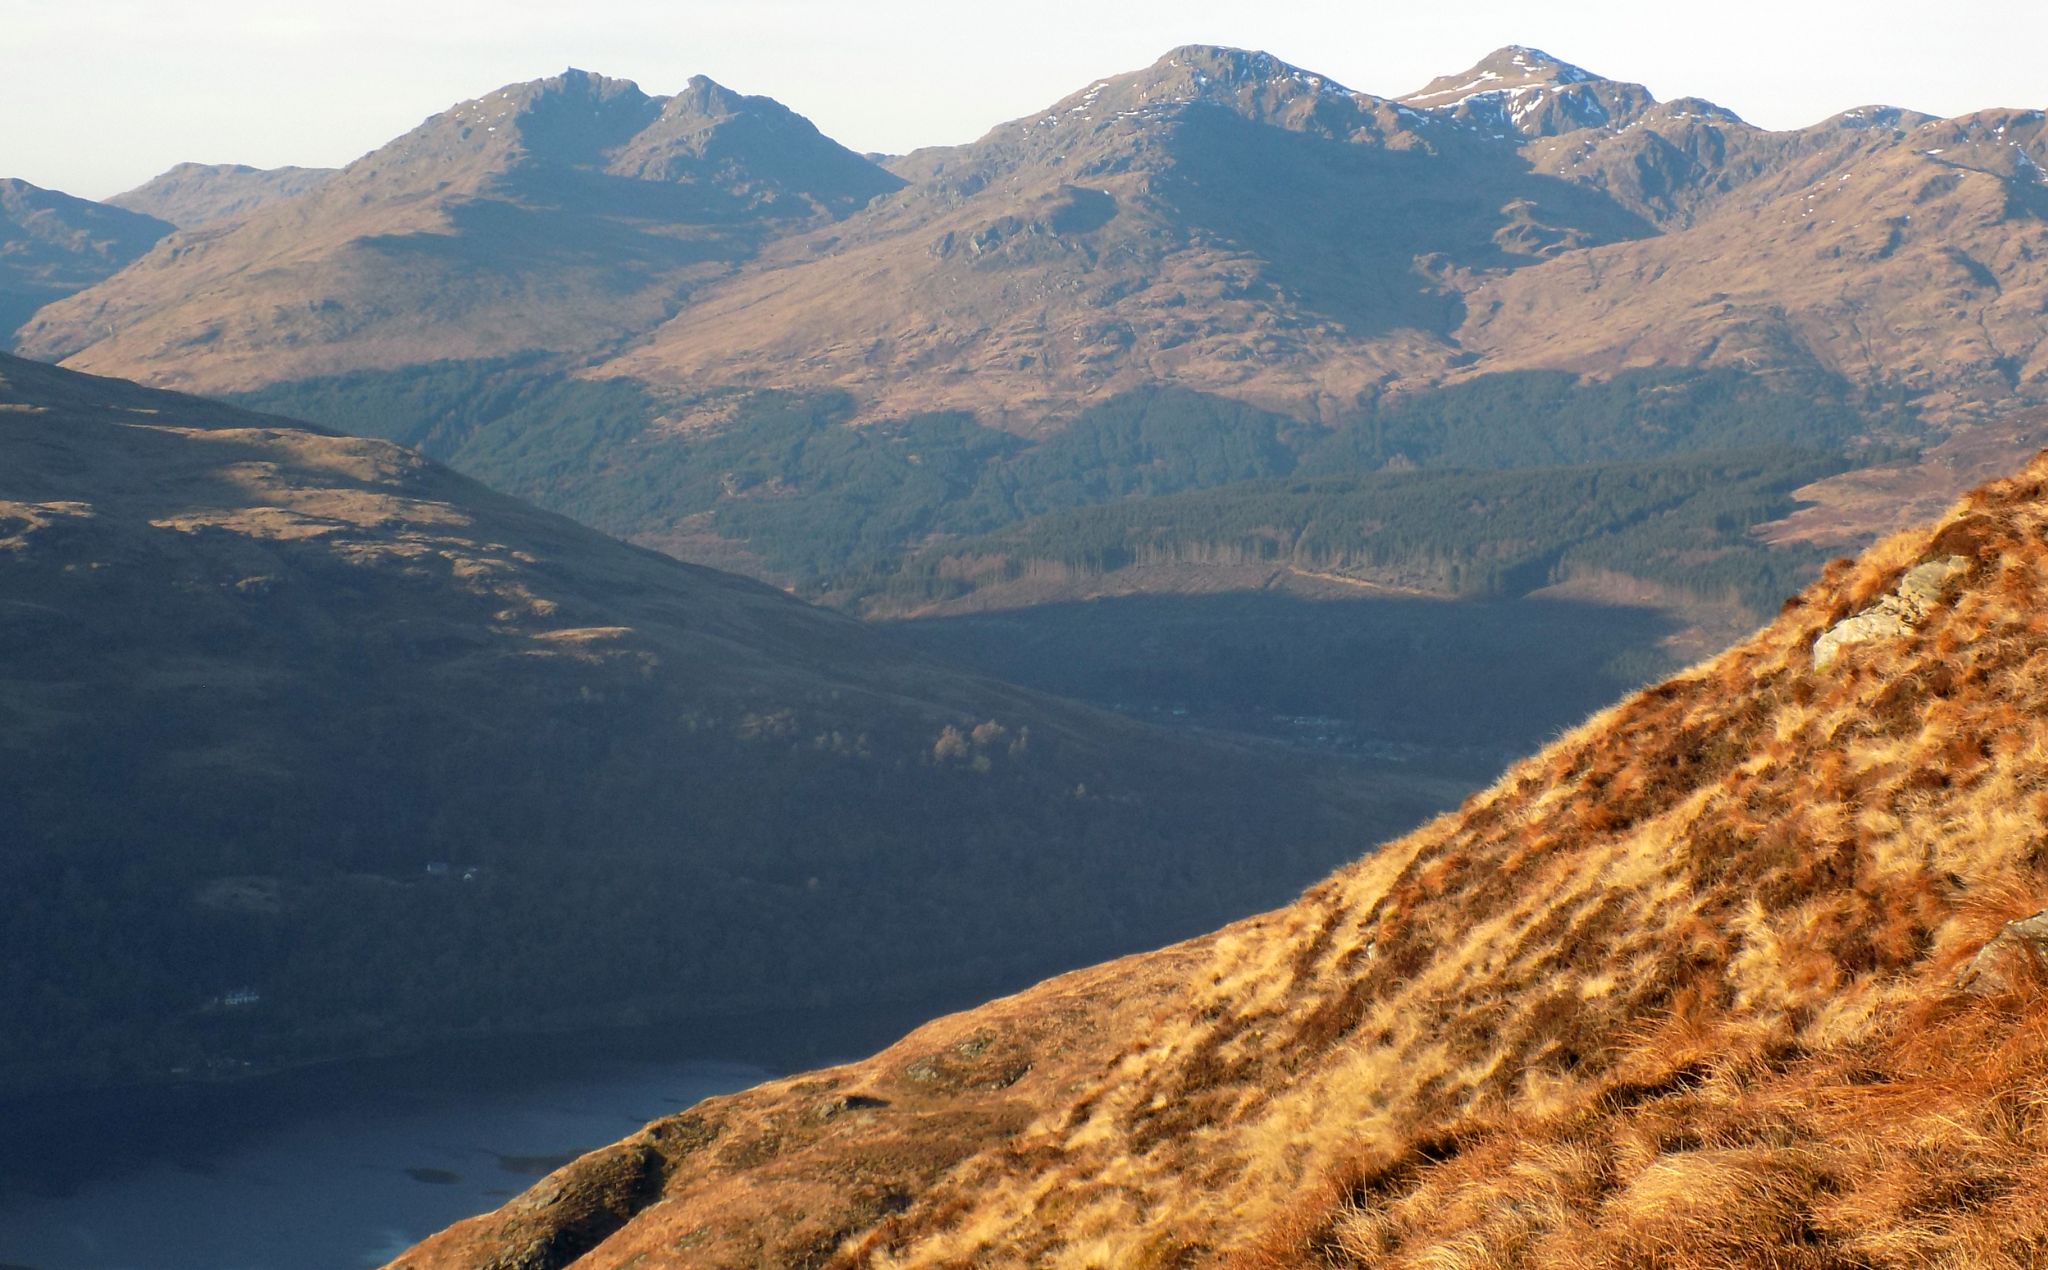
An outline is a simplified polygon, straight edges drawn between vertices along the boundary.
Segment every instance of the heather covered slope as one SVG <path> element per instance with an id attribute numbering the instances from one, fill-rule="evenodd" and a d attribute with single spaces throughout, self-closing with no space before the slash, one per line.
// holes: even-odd
<path id="1" fill-rule="evenodd" d="M 399 1267 L 822 1266 L 2037 1266 L 2048 1252 L 2042 1179 L 2048 1160 L 2048 981 L 2025 919 L 2048 904 L 2048 455 L 2014 478 L 1980 489 L 1935 527 L 1898 536 L 1829 572 L 1751 640 L 1590 720 L 1448 816 L 1381 849 L 1284 908 L 1184 945 L 1081 972 L 927 1026 L 876 1058 L 709 1101 L 567 1167 L 500 1211 L 451 1228 L 398 1260 Z"/>
<path id="2" fill-rule="evenodd" d="M 1446 799 L 1424 782 L 1387 782 L 1295 756 L 1201 743 L 945 668 L 866 628 L 744 579 L 678 563 L 491 492 L 388 442 L 340 437 L 274 417 L 5 357 L 0 362 L 0 1049 L 0 1090 L 221 1074 L 404 1046 L 427 1039 L 978 992 L 1192 930 L 1266 902 L 1330 866 L 1359 834 L 1411 822 Z"/>

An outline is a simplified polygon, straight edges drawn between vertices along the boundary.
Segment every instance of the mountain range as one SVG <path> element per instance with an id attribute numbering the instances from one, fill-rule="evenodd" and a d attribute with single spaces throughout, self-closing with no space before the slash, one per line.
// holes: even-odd
<path id="1" fill-rule="evenodd" d="M 400 440 L 497 486 L 641 543 L 872 614 L 937 613 L 1159 590 L 1406 584 L 1415 576 L 1515 577 L 1514 596 L 1554 586 L 1655 597 L 1701 648 L 1757 617 L 1830 551 L 1860 544 L 2021 458 L 2048 417 L 2042 360 L 2047 143 L 2040 111 L 1994 110 L 1952 120 L 1869 106 L 1794 131 L 1768 132 L 1698 98 L 1659 102 L 1645 89 L 1516 45 L 1401 97 L 1375 97 L 1259 52 L 1187 45 L 964 144 L 881 158 L 854 155 L 778 104 L 697 79 L 671 99 L 577 70 L 466 101 L 331 176 L 178 169 L 125 198 L 191 221 L 228 206 L 235 215 L 181 229 L 114 276 L 40 309 L 17 335 L 24 353 Z M 1674 412 L 1631 449 L 1573 442 L 1618 382 L 1627 395 L 1772 401 L 1770 441 L 1834 455 L 1829 470 L 1773 459 L 1804 478 L 1740 513 L 1713 578 L 1562 564 L 1503 575 L 1500 548 L 1428 539 L 1425 563 L 1318 554 L 1290 529 L 1278 572 L 1216 572 L 1192 562 L 1242 558 L 1250 542 L 1169 531 L 1173 571 L 1153 540 L 1033 557 L 985 535 L 1076 507 L 1315 473 L 1356 477 L 1409 466 L 1538 467 L 1741 448 L 1741 428 Z M 1474 398 L 1550 400 L 1559 373 L 1579 385 L 1528 427 L 1562 443 L 1457 450 L 1414 435 L 1388 441 L 1389 417 L 1434 417 Z M 1280 441 L 1238 461 L 1193 461 L 1185 451 L 1234 445 L 1245 426 Z M 1094 452 L 1144 477 L 1091 489 L 1071 475 Z M 1526 557 L 1598 550 L 1599 528 Z M 1270 492 L 1247 488 L 1226 520 L 1247 520 Z M 1803 427 L 1789 413 L 1806 399 L 1834 413 Z"/>
<path id="2" fill-rule="evenodd" d="M 21 336 L 30 355 L 217 392 L 347 367 L 403 364 L 376 331 L 404 322 L 417 360 L 542 349 L 594 356 L 600 373 L 669 384 L 847 388 L 870 418 L 936 408 L 972 409 L 1010 431 L 1041 431 L 1116 392 L 1163 381 L 1328 421 L 1369 392 L 1535 366 L 1713 365 L 1826 372 L 1968 416 L 2038 392 L 2044 142 L 2040 111 L 1988 111 L 1948 121 L 1883 106 L 1849 111 L 1806 129 L 1770 133 L 1696 98 L 1660 104 L 1645 90 L 1516 46 L 1399 99 L 1364 94 L 1264 54 L 1190 45 L 1137 72 L 1110 77 L 965 146 L 922 150 L 879 166 L 833 145 L 781 107 L 698 79 L 673 99 L 648 98 L 626 83 L 574 71 L 461 104 L 348 168 L 326 192 L 218 235 L 169 244 L 121 279 L 48 311 Z M 526 251 L 522 285 L 615 302 L 605 317 L 572 303 L 588 334 L 515 328 L 486 337 L 477 301 L 414 314 L 398 260 L 483 260 L 514 241 Z M 313 304 L 343 306 L 327 325 L 249 316 L 289 282 Z"/>

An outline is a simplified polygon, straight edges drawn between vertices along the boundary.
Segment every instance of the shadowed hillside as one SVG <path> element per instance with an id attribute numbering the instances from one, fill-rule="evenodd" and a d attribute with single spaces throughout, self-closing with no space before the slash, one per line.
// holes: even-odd
<path id="1" fill-rule="evenodd" d="M 105 279 L 146 252 L 174 227 L 151 215 L 77 198 L 14 179 L 0 179 L 0 351 L 11 349 L 16 330 L 39 309 Z"/>
<path id="2" fill-rule="evenodd" d="M 296 1061 L 399 1048 L 431 1038 L 979 993 L 1268 905 L 1341 858 L 1360 834 L 1395 829 L 1450 801 L 1441 785 L 1181 736 L 951 670 L 858 623 L 744 579 L 675 562 L 491 492 L 388 442 L 339 437 L 279 418 L 9 358 L 0 359 L 0 1034 L 0 1093 L 63 1084 L 230 1076 Z"/>
<path id="3" fill-rule="evenodd" d="M 1754 638 L 1593 718 L 1436 822 L 1388 844 L 1283 908 L 1182 945 L 1079 972 L 925 1027 L 876 1057 L 701 1104 L 564 1168 L 503 1209 L 440 1234 L 394 1263 L 403 1267 L 1045 1266 L 2026 1267 L 2047 1258 L 2048 920 L 2030 918 L 2048 903 L 2048 455 L 2017 476 L 1977 491 L 1942 521 L 1837 564 Z"/>

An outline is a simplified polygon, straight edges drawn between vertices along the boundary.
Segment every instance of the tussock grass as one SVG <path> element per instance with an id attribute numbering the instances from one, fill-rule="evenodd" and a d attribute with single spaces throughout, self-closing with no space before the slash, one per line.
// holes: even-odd
<path id="1" fill-rule="evenodd" d="M 1294 905 L 1190 945 L 1071 977 L 934 1027 L 873 1062 L 884 1065 L 975 1027 L 1034 1033 L 1032 1074 L 1013 1088 L 1030 1122 L 970 1145 L 906 1207 L 840 1244 L 830 1266 L 1369 1267 L 1408 1270 L 2048 1266 L 2048 974 L 2024 949 L 2005 957 L 1996 991 L 1964 992 L 1957 975 L 2008 922 L 2048 907 L 2048 456 L 2017 478 L 1978 490 L 1935 530 L 1901 535 L 1829 571 L 1751 641 L 1591 718 L 1458 809 L 1322 882 Z M 1897 639 L 1852 645 L 1823 672 L 1811 666 L 1815 638 L 1886 594 L 1917 561 L 1958 554 L 1971 565 L 1920 627 Z M 696 1177 L 668 1202 L 695 1215 L 761 1177 Z"/>

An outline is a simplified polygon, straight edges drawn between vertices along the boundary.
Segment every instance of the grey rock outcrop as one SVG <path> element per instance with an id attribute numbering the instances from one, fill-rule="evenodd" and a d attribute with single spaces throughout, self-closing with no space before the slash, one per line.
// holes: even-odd
<path id="1" fill-rule="evenodd" d="M 1920 563 L 1907 571 L 1895 588 L 1869 608 L 1830 627 L 1814 642 L 1813 661 L 1816 668 L 1824 668 L 1834 661 L 1845 646 L 1877 639 L 1896 639 L 1913 631 L 1940 602 L 1950 582 L 1969 569 L 1969 562 L 1961 556 L 1946 556 Z"/>
<path id="2" fill-rule="evenodd" d="M 2029 917 L 2008 922 L 2001 931 L 1982 948 L 1958 976 L 1957 986 L 1964 991 L 1977 995 L 1989 995 L 2015 988 L 2014 971 L 2028 958 L 2037 972 L 2048 972 L 2048 909 Z"/>

